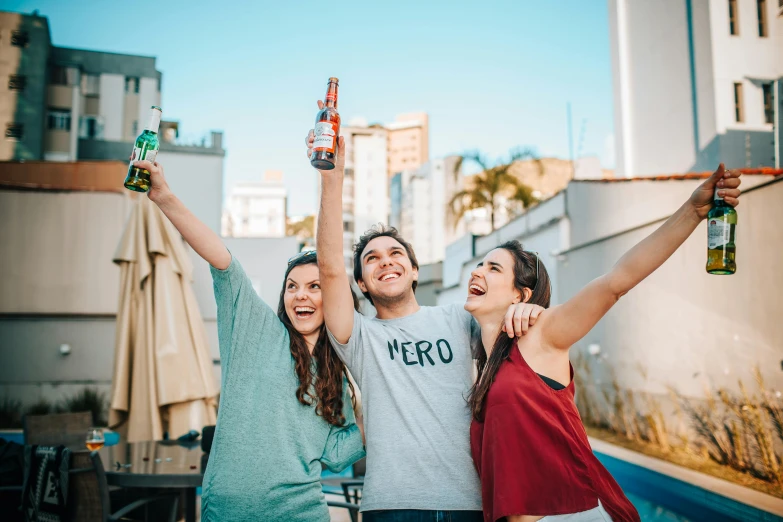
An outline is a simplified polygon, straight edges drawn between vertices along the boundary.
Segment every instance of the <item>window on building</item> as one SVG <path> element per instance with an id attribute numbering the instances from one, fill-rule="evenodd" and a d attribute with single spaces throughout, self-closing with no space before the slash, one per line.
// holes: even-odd
<path id="1" fill-rule="evenodd" d="M 92 116 L 85 116 L 80 119 L 79 137 L 89 139 L 95 139 L 99 137 L 99 132 L 100 126 L 97 118 Z"/>
<path id="2" fill-rule="evenodd" d="M 739 35 L 739 24 L 738 15 L 737 0 L 728 0 L 729 8 L 730 35 Z"/>
<path id="3" fill-rule="evenodd" d="M 67 77 L 66 72 L 64 67 L 54 66 L 50 69 L 50 84 L 55 85 L 67 85 Z"/>
<path id="4" fill-rule="evenodd" d="M 6 124 L 5 138 L 12 140 L 20 140 L 23 138 L 24 130 L 23 124 L 14 122 Z"/>
<path id="5" fill-rule="evenodd" d="M 734 83 L 734 96 L 735 114 L 735 118 L 736 122 L 744 122 L 743 97 L 743 87 L 742 83 Z"/>
<path id="6" fill-rule="evenodd" d="M 71 86 L 77 84 L 76 80 L 79 72 L 77 68 L 73 67 L 53 66 L 50 70 L 50 84 Z"/>
<path id="7" fill-rule="evenodd" d="M 763 101 L 764 106 L 765 122 L 769 124 L 774 124 L 773 92 L 773 83 L 766 83 L 762 85 Z"/>
<path id="8" fill-rule="evenodd" d="M 125 93 L 132 93 L 139 94 L 139 85 L 140 79 L 137 77 L 126 77 L 125 84 Z"/>
<path id="9" fill-rule="evenodd" d="M 79 118 L 79 128 L 78 132 L 80 138 L 89 139 L 102 139 L 103 135 L 103 127 L 102 118 L 99 116 L 83 116 Z"/>
<path id="10" fill-rule="evenodd" d="M 98 96 L 100 92 L 100 76 L 92 74 L 84 74 L 82 77 L 82 85 L 81 83 L 82 93 L 86 96 Z"/>
<path id="11" fill-rule="evenodd" d="M 8 89 L 18 91 L 24 91 L 26 84 L 26 76 L 22 75 L 10 75 L 8 83 Z"/>
<path id="12" fill-rule="evenodd" d="M 63 109 L 52 109 L 49 109 L 47 117 L 47 125 L 49 130 L 70 130 L 71 122 L 71 111 Z"/>
<path id="13" fill-rule="evenodd" d="M 767 17 L 767 13 L 766 0 L 757 0 L 758 29 L 759 37 L 768 37 Z"/>
<path id="14" fill-rule="evenodd" d="M 27 47 L 29 40 L 29 35 L 27 31 L 16 30 L 11 32 L 11 37 L 10 41 L 13 46 L 22 47 Z"/>
<path id="15" fill-rule="evenodd" d="M 138 120 L 134 120 L 132 126 L 132 135 L 136 136 L 137 135 L 139 134 L 138 129 Z"/>

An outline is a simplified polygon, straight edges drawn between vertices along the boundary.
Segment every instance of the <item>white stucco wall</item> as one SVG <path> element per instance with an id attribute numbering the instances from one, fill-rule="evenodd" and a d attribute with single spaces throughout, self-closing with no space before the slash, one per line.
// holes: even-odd
<path id="1" fill-rule="evenodd" d="M 779 181 L 746 194 L 738 210 L 737 241 L 737 273 L 731 276 L 714 276 L 706 273 L 706 226 L 703 222 L 684 245 L 660 268 L 623 298 L 589 334 L 572 349 L 572 353 L 584 350 L 591 343 L 599 344 L 606 363 L 614 368 L 622 387 L 666 394 L 665 386 L 670 384 L 686 395 L 701 396 L 706 384 L 736 389 L 738 378 L 755 387 L 751 372 L 754 365 L 759 365 L 769 384 L 779 389 L 783 384 L 781 361 L 783 357 L 783 323 L 778 319 L 783 302 L 779 292 L 783 285 L 783 274 L 779 269 L 777 252 L 783 251 L 783 229 L 768 225 L 783 218 L 783 208 L 779 204 L 783 195 L 783 182 Z M 567 300 L 592 279 L 606 272 L 629 249 L 661 225 L 655 224 L 618 235 L 566 253 L 558 264 L 559 296 L 561 301 Z M 648 382 L 642 379 L 638 368 L 645 368 L 649 375 Z M 573 222 L 579 222 L 579 211 L 570 213 Z M 598 193 L 601 187 L 593 186 L 592 191 Z"/>
<path id="2" fill-rule="evenodd" d="M 199 154 L 161 150 L 158 155 L 158 161 L 163 165 L 166 178 L 172 190 L 188 207 L 196 216 L 207 224 L 214 231 L 220 235 L 221 227 L 223 176 L 223 156 L 211 154 Z"/>
<path id="3" fill-rule="evenodd" d="M 389 202 L 388 191 L 386 138 L 385 134 L 376 134 L 372 135 L 354 135 L 353 139 L 354 193 L 354 236 L 355 240 L 368 229 L 378 223 L 387 223 L 389 214 Z"/>
<path id="4" fill-rule="evenodd" d="M 0 191 L 0 289 L 0 396 L 22 400 L 26 405 L 41 399 L 56 401 L 89 385 L 108 392 L 110 388 L 114 348 L 115 322 L 119 293 L 119 270 L 112 260 L 132 205 L 131 193 Z M 262 299 L 276 310 L 287 260 L 298 250 L 296 237 L 273 239 L 225 239 L 226 245 L 241 262 Z M 219 358 L 214 295 L 208 264 L 190 250 L 194 269 L 192 285 L 203 317 L 213 359 Z M 200 194 L 182 189 L 177 195 L 201 217 L 213 215 L 209 206 L 198 208 Z M 172 187 L 188 184 L 185 175 L 169 176 Z M 71 355 L 63 356 L 58 352 L 61 343 L 71 346 Z M 215 376 L 220 379 L 220 367 L 215 365 Z"/>

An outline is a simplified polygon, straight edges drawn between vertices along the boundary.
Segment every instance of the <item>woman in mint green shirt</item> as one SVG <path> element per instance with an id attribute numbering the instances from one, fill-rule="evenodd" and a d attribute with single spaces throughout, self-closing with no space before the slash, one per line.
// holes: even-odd
<path id="1" fill-rule="evenodd" d="M 195 251 L 210 264 L 218 313 L 218 328 L 222 373 L 220 408 L 211 452 L 203 483 L 202 521 L 277 521 L 328 522 L 330 518 L 320 481 L 322 465 L 338 473 L 365 455 L 361 432 L 355 423 L 352 388 L 344 366 L 331 347 L 325 329 L 315 252 L 303 253 L 289 261 L 277 314 L 259 298 L 240 264 L 230 253 L 217 235 L 194 216 L 170 190 L 158 163 L 136 161 L 135 165 L 149 171 L 151 176 L 150 198 L 165 214 Z"/>

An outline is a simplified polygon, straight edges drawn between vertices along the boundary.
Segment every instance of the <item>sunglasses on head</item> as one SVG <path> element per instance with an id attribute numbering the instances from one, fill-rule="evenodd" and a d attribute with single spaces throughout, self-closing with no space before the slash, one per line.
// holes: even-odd
<path id="1" fill-rule="evenodd" d="M 537 252 L 527 251 L 528 255 L 529 254 L 535 255 L 536 259 L 536 281 L 532 290 L 532 292 L 535 292 L 539 279 L 539 253 Z"/>
<path id="2" fill-rule="evenodd" d="M 296 261 L 310 257 L 316 257 L 316 250 L 307 250 L 298 253 L 291 257 L 288 261 L 288 265 L 290 265 Z"/>

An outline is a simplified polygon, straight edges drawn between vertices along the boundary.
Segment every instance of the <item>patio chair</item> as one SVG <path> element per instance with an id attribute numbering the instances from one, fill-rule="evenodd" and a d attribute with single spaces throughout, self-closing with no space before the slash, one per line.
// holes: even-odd
<path id="1" fill-rule="evenodd" d="M 201 448 L 204 453 L 210 453 L 214 437 L 216 425 L 207 425 L 202 428 L 201 439 Z"/>
<path id="2" fill-rule="evenodd" d="M 355 462 L 352 467 L 353 469 L 353 474 L 355 478 L 364 477 L 366 473 L 366 457 Z"/>
<path id="3" fill-rule="evenodd" d="M 71 459 L 71 465 L 68 492 L 68 502 L 69 520 L 81 522 L 113 522 L 123 520 L 130 514 L 157 502 L 169 503 L 154 512 L 158 513 L 163 509 L 168 508 L 170 522 L 177 521 L 179 502 L 179 493 L 172 493 L 152 496 L 135 500 L 111 514 L 111 505 L 104 467 L 98 452 L 73 452 Z"/>
<path id="4" fill-rule="evenodd" d="M 343 495 L 345 502 L 339 502 L 335 501 L 335 507 L 341 507 L 352 506 L 349 510 L 352 522 L 357 522 L 364 482 L 364 475 L 366 468 L 366 459 L 361 459 L 352 465 L 353 473 L 353 478 L 343 477 L 334 477 L 322 479 L 322 489 L 324 494 Z"/>
<path id="5" fill-rule="evenodd" d="M 364 483 L 364 476 L 366 472 L 366 458 L 362 458 L 353 464 L 353 479 L 347 479 L 340 482 L 346 502 L 354 503 L 358 505 L 361 501 L 361 497 Z"/>
<path id="6" fill-rule="evenodd" d="M 348 510 L 352 522 L 358 522 L 359 510 L 359 505 L 346 502 L 327 500 L 327 505 L 331 507 L 343 508 Z"/>
<path id="7" fill-rule="evenodd" d="M 83 443 L 88 430 L 92 425 L 92 412 L 83 412 L 41 415 L 25 415 L 23 419 L 23 426 L 25 445 L 47 445 L 51 446 L 64 445 L 68 446 L 77 443 Z"/>

